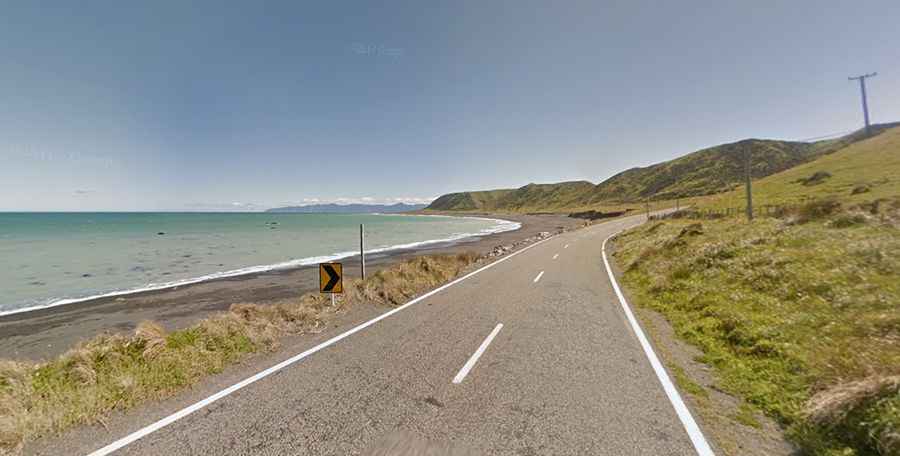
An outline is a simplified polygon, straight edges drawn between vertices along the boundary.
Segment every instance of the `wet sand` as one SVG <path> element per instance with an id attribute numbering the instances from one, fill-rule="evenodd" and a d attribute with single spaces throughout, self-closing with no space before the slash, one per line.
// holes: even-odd
<path id="1" fill-rule="evenodd" d="M 39 360 L 56 356 L 81 341 L 107 331 L 130 332 L 142 321 L 151 320 L 159 323 L 169 330 L 183 328 L 215 312 L 227 310 L 232 304 L 247 302 L 266 304 L 296 297 L 318 290 L 318 268 L 314 265 L 292 269 L 244 275 L 166 289 L 98 299 L 16 314 L 0 316 L 0 358 Z M 404 259 L 424 254 L 471 252 L 486 254 L 497 246 L 508 245 L 544 232 L 553 232 L 582 225 L 585 221 L 561 215 L 500 215 L 480 214 L 519 222 L 523 225 L 519 230 L 469 238 L 449 243 L 431 245 L 426 247 L 366 255 L 368 274 Z M 343 258 L 345 279 L 359 276 L 359 257 Z"/>

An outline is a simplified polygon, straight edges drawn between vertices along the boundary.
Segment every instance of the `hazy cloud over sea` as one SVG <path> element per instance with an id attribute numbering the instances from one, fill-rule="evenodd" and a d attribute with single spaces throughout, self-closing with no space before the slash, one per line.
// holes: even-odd
<path id="1" fill-rule="evenodd" d="M 300 206 L 318 204 L 339 204 L 343 205 L 350 204 L 389 205 L 400 203 L 409 204 L 428 204 L 436 198 L 431 197 L 427 198 L 419 197 L 394 197 L 386 198 L 364 197 L 339 197 L 334 199 L 314 198 L 304 198 L 294 201 L 284 201 L 276 203 L 266 203 L 236 202 L 190 203 L 185 206 L 186 210 L 207 211 L 259 211 L 275 207 L 294 206 Z"/>

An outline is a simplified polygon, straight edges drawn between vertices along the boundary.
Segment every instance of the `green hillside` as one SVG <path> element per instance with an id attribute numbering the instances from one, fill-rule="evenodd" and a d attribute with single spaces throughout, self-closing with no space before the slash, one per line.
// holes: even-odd
<path id="1" fill-rule="evenodd" d="M 818 156 L 822 150 L 811 143 L 749 139 L 701 150 L 673 160 L 643 168 L 634 168 L 616 175 L 598 185 L 590 198 L 589 202 L 613 201 L 632 201 L 646 198 L 665 199 L 703 195 L 729 190 L 735 184 L 743 181 L 747 154 L 751 156 L 753 176 L 766 176 L 805 162 Z"/>
<path id="2" fill-rule="evenodd" d="M 517 189 L 510 189 L 453 193 L 442 196 L 431 203 L 427 209 L 432 210 L 480 211 L 507 211 L 511 212 L 530 211 L 546 211 L 570 208 L 574 202 L 594 189 L 595 185 L 586 181 L 574 181 L 554 184 L 536 184 L 532 183 Z"/>
<path id="3" fill-rule="evenodd" d="M 751 170 L 754 178 L 766 177 L 814 160 L 863 139 L 862 131 L 836 139 L 809 143 L 758 139 L 750 139 L 708 148 L 665 162 L 641 168 L 634 168 L 620 173 L 596 185 L 586 181 L 565 182 L 556 184 L 531 184 L 515 189 L 452 193 L 438 198 L 426 210 L 508 212 L 559 211 L 600 208 L 650 200 L 663 200 L 701 196 L 727 192 L 744 181 L 747 154 L 751 156 Z M 874 126 L 878 133 L 898 124 Z"/>
<path id="4" fill-rule="evenodd" d="M 586 181 L 573 181 L 554 184 L 529 184 L 505 195 L 497 201 L 498 205 L 505 210 L 519 211 L 543 207 L 547 210 L 559 209 L 571 206 L 573 201 L 577 201 L 580 197 L 594 188 L 594 184 Z"/>
<path id="5" fill-rule="evenodd" d="M 852 144 L 836 152 L 812 161 L 755 181 L 753 185 L 754 204 L 759 205 L 795 204 L 810 198 L 831 198 L 851 203 L 900 196 L 900 128 L 892 128 L 870 139 Z M 700 205 L 715 207 L 729 207 L 743 204 L 744 193 L 743 188 L 711 197 L 708 204 Z"/>
<path id="6" fill-rule="evenodd" d="M 438 198 L 429 205 L 425 210 L 450 210 L 463 211 L 494 210 L 497 206 L 497 200 L 514 191 L 511 189 L 497 189 L 499 190 L 479 191 L 452 193 L 444 195 Z"/>
<path id="7" fill-rule="evenodd" d="M 692 209 L 637 227 L 616 238 L 614 254 L 623 272 L 623 283 L 639 308 L 656 310 L 670 322 L 676 335 L 702 351 L 696 359 L 714 368 L 715 388 L 743 401 L 733 415 L 722 414 L 745 426 L 758 426 L 755 416 L 761 413 L 773 418 L 804 454 L 830 456 L 900 455 L 900 280 L 900 128 L 894 128 L 817 159 L 753 182 L 755 206 L 783 205 L 748 222 L 738 210 L 710 214 L 704 209 L 743 208 L 744 188 L 692 200 Z M 703 388 L 689 390 L 702 410 L 717 413 Z M 723 454 L 745 454 L 737 445 Z"/>

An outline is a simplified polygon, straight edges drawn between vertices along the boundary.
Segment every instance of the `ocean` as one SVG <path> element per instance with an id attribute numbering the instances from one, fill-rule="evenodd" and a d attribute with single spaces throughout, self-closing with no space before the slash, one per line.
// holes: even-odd
<path id="1" fill-rule="evenodd" d="M 335 260 L 358 253 L 359 223 L 366 225 L 366 252 L 372 253 L 462 239 L 467 237 L 517 229 L 518 223 L 485 218 L 406 215 L 251 213 L 0 213 L 0 315 L 81 301 L 94 298 L 169 287 L 219 278 Z"/>

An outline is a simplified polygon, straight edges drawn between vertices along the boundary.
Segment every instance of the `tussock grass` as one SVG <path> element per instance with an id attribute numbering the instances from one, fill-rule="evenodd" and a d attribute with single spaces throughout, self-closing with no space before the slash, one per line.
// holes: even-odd
<path id="1" fill-rule="evenodd" d="M 355 281 L 351 283 L 346 297 L 352 301 L 367 301 L 393 305 L 401 304 L 426 289 L 433 288 L 458 275 L 471 264 L 479 259 L 474 253 L 460 253 L 462 254 L 439 256 L 420 256 L 401 263 L 394 267 L 378 272 L 365 281 Z"/>
<path id="2" fill-rule="evenodd" d="M 900 238 L 900 230 L 895 223 L 897 200 L 874 203 L 848 205 L 831 201 L 810 203 L 781 218 L 763 218 L 750 224 L 732 218 L 700 221 L 671 219 L 646 225 L 618 237 L 616 257 L 625 271 L 623 279 L 639 304 L 662 312 L 673 325 L 678 335 L 702 349 L 704 361 L 715 368 L 720 386 L 775 419 L 787 429 L 788 436 L 810 454 L 835 455 L 900 454 Z"/>
<path id="3" fill-rule="evenodd" d="M 127 409 L 143 402 L 166 397 L 240 360 L 250 353 L 275 349 L 282 336 L 315 331 L 330 317 L 349 306 L 364 303 L 395 305 L 457 276 L 479 259 L 474 253 L 439 255 L 417 257 L 379 271 L 366 280 L 353 280 L 345 284 L 345 293 L 332 308 L 329 298 L 315 294 L 308 294 L 292 300 L 269 305 L 235 304 L 226 312 L 212 316 L 188 328 L 168 333 L 158 323 L 142 322 L 131 335 L 104 334 L 78 345 L 56 359 L 40 364 L 0 359 L 0 454 L 17 454 L 25 441 L 62 431 L 75 425 L 101 422 L 111 411 Z"/>

